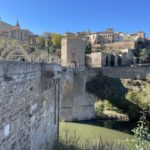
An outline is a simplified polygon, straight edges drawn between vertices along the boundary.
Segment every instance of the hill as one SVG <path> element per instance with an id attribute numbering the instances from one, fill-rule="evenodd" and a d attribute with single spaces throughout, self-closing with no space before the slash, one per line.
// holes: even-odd
<path id="1" fill-rule="evenodd" d="M 9 28 L 13 26 L 3 21 L 0 21 L 0 30 L 4 30 Z"/>

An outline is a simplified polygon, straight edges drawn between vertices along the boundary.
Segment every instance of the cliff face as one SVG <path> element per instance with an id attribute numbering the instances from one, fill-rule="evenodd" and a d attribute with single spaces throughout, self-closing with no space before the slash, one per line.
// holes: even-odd
<path id="1" fill-rule="evenodd" d="M 9 28 L 13 26 L 5 22 L 1 21 L 0 22 L 0 30 L 4 30 Z"/>

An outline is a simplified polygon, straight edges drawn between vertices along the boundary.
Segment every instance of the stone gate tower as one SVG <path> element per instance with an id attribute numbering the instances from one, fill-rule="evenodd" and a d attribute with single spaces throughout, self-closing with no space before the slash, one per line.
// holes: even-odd
<path id="1" fill-rule="evenodd" d="M 61 46 L 61 65 L 65 67 L 80 68 L 81 68 L 85 66 L 85 49 L 86 45 L 85 42 L 72 33 L 66 33 L 66 35 L 63 39 L 62 37 Z"/>

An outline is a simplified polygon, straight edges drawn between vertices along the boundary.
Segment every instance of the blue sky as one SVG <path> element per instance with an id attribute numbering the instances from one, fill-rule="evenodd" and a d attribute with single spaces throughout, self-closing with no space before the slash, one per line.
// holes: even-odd
<path id="1" fill-rule="evenodd" d="M 64 33 L 70 31 L 70 32 L 85 31 L 89 30 L 94 31 L 101 31 L 105 30 L 105 28 L 109 27 L 113 27 L 115 31 L 132 32 L 141 31 L 145 31 L 147 36 L 150 36 L 150 0 L 90 0 L 0 0 L 0 16 L 2 20 L 7 22 L 11 24 L 15 24 L 18 19 L 23 29 L 24 28 L 28 28 L 33 32 L 39 34 L 43 33 L 44 31 Z"/>

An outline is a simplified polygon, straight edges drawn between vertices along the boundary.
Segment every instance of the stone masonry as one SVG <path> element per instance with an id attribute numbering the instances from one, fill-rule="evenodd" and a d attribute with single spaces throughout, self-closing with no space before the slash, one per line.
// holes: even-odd
<path id="1" fill-rule="evenodd" d="M 93 103 L 94 97 L 86 93 L 85 89 L 86 81 L 86 72 L 84 68 L 80 69 L 67 68 L 63 68 L 59 65 L 55 64 L 35 63 L 4 61 L 0 61 L 0 128 L 0 150 L 51 150 L 54 143 L 58 138 L 59 130 L 59 120 L 66 120 L 66 121 L 90 119 L 95 117 L 94 107 Z"/>
<path id="2" fill-rule="evenodd" d="M 0 150 L 45 150 L 50 149 L 57 138 L 58 128 L 58 118 L 59 88 L 59 79 L 54 76 L 54 72 L 49 72 L 46 70 L 52 70 L 51 65 L 47 66 L 43 64 L 14 62 L 0 62 L 0 123 Z"/>
<path id="3" fill-rule="evenodd" d="M 70 33 L 69 33 L 65 35 L 67 36 L 63 38 L 62 37 L 61 44 L 61 65 L 67 67 L 77 68 L 81 67 L 79 68 L 85 67 L 85 51 L 86 43 L 75 35 Z"/>
<path id="4" fill-rule="evenodd" d="M 61 76 L 61 83 L 62 89 L 60 95 L 60 107 L 61 105 L 60 114 L 60 120 L 69 121 L 86 120 L 90 119 L 95 118 L 94 102 L 95 98 L 94 96 L 86 92 L 86 84 L 87 80 L 86 71 L 84 68 L 78 68 L 74 69 L 72 68 L 68 68 L 65 73 L 64 71 Z"/>
<path id="5" fill-rule="evenodd" d="M 99 69 L 101 70 L 103 75 L 106 76 L 113 78 L 128 79 L 142 79 L 144 80 L 148 78 L 150 74 L 150 67 L 149 65 L 147 66 L 141 66 L 125 67 L 106 67 Z"/>

